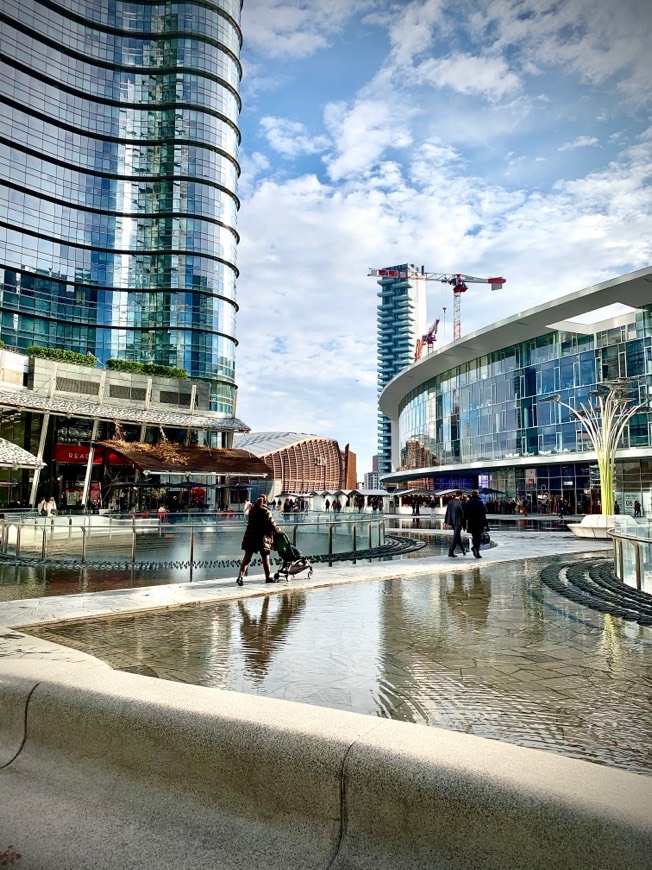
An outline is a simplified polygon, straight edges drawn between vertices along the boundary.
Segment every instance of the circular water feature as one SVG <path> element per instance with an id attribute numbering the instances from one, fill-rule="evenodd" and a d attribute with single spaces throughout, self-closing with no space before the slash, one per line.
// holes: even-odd
<path id="1" fill-rule="evenodd" d="M 119 669 L 196 684 L 320 705 L 471 733 L 640 772 L 652 773 L 652 710 L 648 701 L 652 690 L 652 629 L 586 608 L 557 594 L 540 581 L 540 571 L 551 559 L 451 570 L 432 576 L 361 583 L 299 592 L 291 591 L 221 604 L 63 624 L 30 633 L 87 651 Z"/>

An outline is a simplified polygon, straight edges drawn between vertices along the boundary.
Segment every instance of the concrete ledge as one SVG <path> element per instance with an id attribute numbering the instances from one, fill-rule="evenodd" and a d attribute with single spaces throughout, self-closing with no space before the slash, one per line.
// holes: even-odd
<path id="1" fill-rule="evenodd" d="M 10 845 L 21 855 L 22 868 L 81 870 L 144 868 L 325 868 L 355 870 L 370 868 L 491 868 L 497 870 L 551 868 L 649 868 L 652 851 L 652 778 L 461 734 L 306 705 L 169 682 L 103 669 L 71 667 L 66 675 L 59 666 L 37 663 L 2 664 L 0 710 L 15 710 L 1 734 L 0 755 L 7 760 L 0 773 L 3 800 L 0 804 L 0 853 Z M 25 742 L 21 739 L 19 710 L 26 708 Z"/>

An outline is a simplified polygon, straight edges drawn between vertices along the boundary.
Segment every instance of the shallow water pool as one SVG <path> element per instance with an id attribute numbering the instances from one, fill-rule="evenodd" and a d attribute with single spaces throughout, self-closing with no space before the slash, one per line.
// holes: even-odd
<path id="1" fill-rule="evenodd" d="M 652 629 L 593 612 L 560 597 L 541 584 L 538 572 L 550 559 L 446 571 L 434 576 L 359 583 L 299 592 L 288 591 L 230 603 L 65 624 L 30 632 L 89 652 L 117 668 L 190 683 L 320 705 L 476 734 L 640 772 L 652 773 Z"/>

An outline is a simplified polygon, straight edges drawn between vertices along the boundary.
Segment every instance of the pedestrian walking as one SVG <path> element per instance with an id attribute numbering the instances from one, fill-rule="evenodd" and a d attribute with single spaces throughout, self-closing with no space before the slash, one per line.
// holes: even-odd
<path id="1" fill-rule="evenodd" d="M 247 573 L 249 564 L 254 553 L 259 552 L 261 556 L 266 583 L 278 582 L 271 578 L 269 555 L 272 549 L 275 535 L 282 533 L 275 522 L 267 503 L 266 495 L 261 495 L 249 510 L 247 527 L 243 537 L 241 546 L 244 552 L 236 582 L 238 586 L 244 586 L 244 578 Z"/>
<path id="2" fill-rule="evenodd" d="M 37 511 L 39 515 L 45 514 L 46 508 L 46 501 L 44 497 L 42 497 L 38 503 L 37 506 Z"/>
<path id="3" fill-rule="evenodd" d="M 49 517 L 53 515 L 56 515 L 57 511 L 57 507 L 56 502 L 53 496 L 50 497 L 45 506 L 45 511 L 47 516 Z"/>
<path id="4" fill-rule="evenodd" d="M 455 552 L 456 547 L 460 548 L 464 556 L 467 551 L 462 541 L 461 534 L 465 524 L 464 511 L 461 500 L 462 492 L 457 492 L 454 496 L 448 503 L 444 520 L 446 526 L 453 529 L 453 536 L 451 544 L 449 548 L 448 556 L 452 558 L 458 556 Z"/>
<path id="5" fill-rule="evenodd" d="M 485 505 L 480 498 L 477 490 L 472 490 L 470 499 L 464 503 L 464 514 L 466 522 L 466 528 L 472 539 L 472 551 L 475 559 L 482 558 L 479 551 L 482 532 L 488 531 L 487 515 Z"/>
<path id="6" fill-rule="evenodd" d="M 641 517 L 641 506 L 640 501 L 636 500 L 633 505 L 634 509 L 634 517 Z"/>

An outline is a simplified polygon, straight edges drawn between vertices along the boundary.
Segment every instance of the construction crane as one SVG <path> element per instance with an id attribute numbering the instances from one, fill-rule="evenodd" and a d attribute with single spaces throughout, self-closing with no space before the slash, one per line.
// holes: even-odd
<path id="1" fill-rule="evenodd" d="M 428 348 L 429 353 L 436 340 L 437 329 L 440 322 L 440 318 L 437 318 L 432 325 L 426 334 L 419 339 L 417 341 L 414 358 L 415 363 L 421 358 L 424 346 Z"/>
<path id="2" fill-rule="evenodd" d="M 418 268 L 412 265 L 399 268 L 369 269 L 368 277 L 375 277 L 380 278 L 389 277 L 401 280 L 417 280 L 436 281 L 450 284 L 453 288 L 454 305 L 453 316 L 453 341 L 461 339 L 461 295 L 468 290 L 468 283 L 485 283 L 490 285 L 492 291 L 502 286 L 507 280 L 501 277 L 480 278 L 458 273 L 454 274 L 425 272 L 424 267 Z"/>

